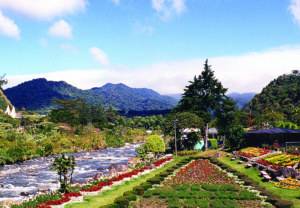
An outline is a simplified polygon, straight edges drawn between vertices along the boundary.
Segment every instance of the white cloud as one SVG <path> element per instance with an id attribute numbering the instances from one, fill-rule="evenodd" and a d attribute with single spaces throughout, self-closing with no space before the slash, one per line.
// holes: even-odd
<path id="1" fill-rule="evenodd" d="M 113 4 L 118 5 L 120 4 L 120 0 L 111 0 Z"/>
<path id="2" fill-rule="evenodd" d="M 51 36 L 65 38 L 69 39 L 72 38 L 72 28 L 70 24 L 64 20 L 60 20 L 56 22 L 49 28 L 49 33 Z"/>
<path id="3" fill-rule="evenodd" d="M 167 20 L 171 18 L 171 17 L 175 15 L 179 15 L 183 13 L 186 9 L 186 0 L 151 0 L 153 9 L 156 11 L 163 20 Z"/>
<path id="4" fill-rule="evenodd" d="M 14 21 L 8 17 L 6 17 L 0 10 L 0 34 L 1 34 L 5 36 L 17 39 L 21 38 L 20 37 L 20 30 Z"/>
<path id="5" fill-rule="evenodd" d="M 51 80 L 64 80 L 80 88 L 86 89 L 102 85 L 108 82 L 117 83 L 121 82 L 133 87 L 146 87 L 154 89 L 163 94 L 176 93 L 181 93 L 190 80 L 196 75 L 200 74 L 203 68 L 205 58 L 181 61 L 177 61 L 160 63 L 134 69 L 123 67 L 111 66 L 100 69 L 77 69 L 48 73 L 44 74 L 30 75 L 8 76 L 9 82 L 9 86 L 34 78 L 45 77 Z M 285 47 L 273 49 L 261 52 L 251 53 L 235 56 L 213 57 L 209 58 L 209 64 L 211 64 L 217 78 L 221 80 L 224 86 L 231 92 L 258 92 L 272 80 L 285 73 L 290 73 L 292 70 L 300 68 L 300 46 L 298 47 Z"/>
<path id="6" fill-rule="evenodd" d="M 289 9 L 293 16 L 295 20 L 299 25 L 300 23 L 300 0 L 291 0 L 291 5 L 290 3 Z"/>
<path id="7" fill-rule="evenodd" d="M 90 53 L 94 59 L 98 62 L 103 65 L 107 65 L 109 64 L 109 60 L 107 56 L 104 51 L 99 48 L 95 47 L 91 47 L 93 48 L 90 48 Z"/>
<path id="8" fill-rule="evenodd" d="M 26 16 L 37 19 L 48 20 L 53 18 L 75 13 L 79 11 L 84 10 L 87 4 L 87 0 L 32 0 L 0 0 L 0 9 L 6 9 Z"/>

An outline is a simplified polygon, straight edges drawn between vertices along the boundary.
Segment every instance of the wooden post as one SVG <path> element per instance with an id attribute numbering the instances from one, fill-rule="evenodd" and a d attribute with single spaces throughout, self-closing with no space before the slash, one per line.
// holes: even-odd
<path id="1" fill-rule="evenodd" d="M 209 149 L 208 148 L 208 123 L 207 123 L 205 131 L 205 150 Z"/>

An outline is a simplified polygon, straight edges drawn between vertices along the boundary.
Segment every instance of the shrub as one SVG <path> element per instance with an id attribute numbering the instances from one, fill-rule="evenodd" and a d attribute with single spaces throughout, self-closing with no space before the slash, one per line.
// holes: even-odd
<path id="1" fill-rule="evenodd" d="M 149 136 L 146 140 L 145 146 L 147 149 L 147 151 L 151 152 L 155 154 L 156 154 L 160 153 L 165 152 L 165 143 L 163 139 L 158 135 L 153 135 Z"/>
<path id="2" fill-rule="evenodd" d="M 134 188 L 133 191 L 135 194 L 139 195 L 143 195 L 145 190 L 144 189 L 142 186 L 138 186 Z"/>
<path id="3" fill-rule="evenodd" d="M 217 149 L 218 147 L 218 143 L 217 139 L 211 139 L 209 140 L 211 149 Z"/>
<path id="4" fill-rule="evenodd" d="M 116 205 L 120 208 L 127 208 L 129 205 L 129 200 L 125 197 L 118 197 L 117 200 L 116 198 L 114 202 L 115 204 Z"/>
<path id="5" fill-rule="evenodd" d="M 145 190 L 146 190 L 152 187 L 151 183 L 145 182 L 146 183 L 142 183 L 141 185 L 144 189 Z"/>

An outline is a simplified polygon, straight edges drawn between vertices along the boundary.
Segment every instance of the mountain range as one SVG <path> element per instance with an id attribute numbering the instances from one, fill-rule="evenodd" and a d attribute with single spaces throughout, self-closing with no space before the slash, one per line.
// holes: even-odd
<path id="1" fill-rule="evenodd" d="M 101 104 L 105 106 L 111 106 L 120 111 L 126 112 L 131 111 L 156 111 L 163 110 L 161 111 L 172 109 L 177 103 L 176 99 L 171 97 L 162 95 L 150 89 L 144 88 L 132 88 L 122 84 L 114 84 L 108 83 L 101 87 L 98 87 L 87 90 L 83 90 L 75 87 L 63 81 L 49 81 L 43 78 L 40 78 L 25 82 L 14 87 L 4 90 L 5 93 L 8 98 L 16 108 L 20 109 L 24 108 L 28 110 L 44 112 L 49 110 L 55 107 L 53 101 L 55 99 L 82 99 L 91 104 Z"/>
<path id="2" fill-rule="evenodd" d="M 239 93 L 233 92 L 235 93 L 229 93 L 228 96 L 233 99 L 236 102 L 236 106 L 240 109 L 241 109 L 247 105 L 253 98 L 256 94 L 257 93 L 250 93 L 252 92 L 246 93 Z"/>
<path id="3" fill-rule="evenodd" d="M 228 97 L 232 98 L 236 103 L 236 106 L 240 109 L 241 109 L 247 105 L 252 99 L 256 94 L 257 93 L 248 92 L 250 93 L 241 93 L 233 92 L 228 94 Z M 173 98 L 179 102 L 182 96 L 182 94 L 169 94 L 168 96 L 172 97 Z"/>

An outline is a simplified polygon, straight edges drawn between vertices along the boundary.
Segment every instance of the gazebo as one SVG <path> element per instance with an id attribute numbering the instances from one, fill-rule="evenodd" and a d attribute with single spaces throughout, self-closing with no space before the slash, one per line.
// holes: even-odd
<path id="1" fill-rule="evenodd" d="M 269 145 L 274 145 L 272 144 L 277 143 L 281 146 L 285 146 L 287 142 L 288 143 L 295 143 L 299 142 L 300 145 L 300 130 L 287 129 L 283 128 L 271 128 L 269 129 L 264 129 L 248 131 L 245 137 L 246 141 L 245 141 L 247 146 L 260 146 L 264 144 Z"/>

